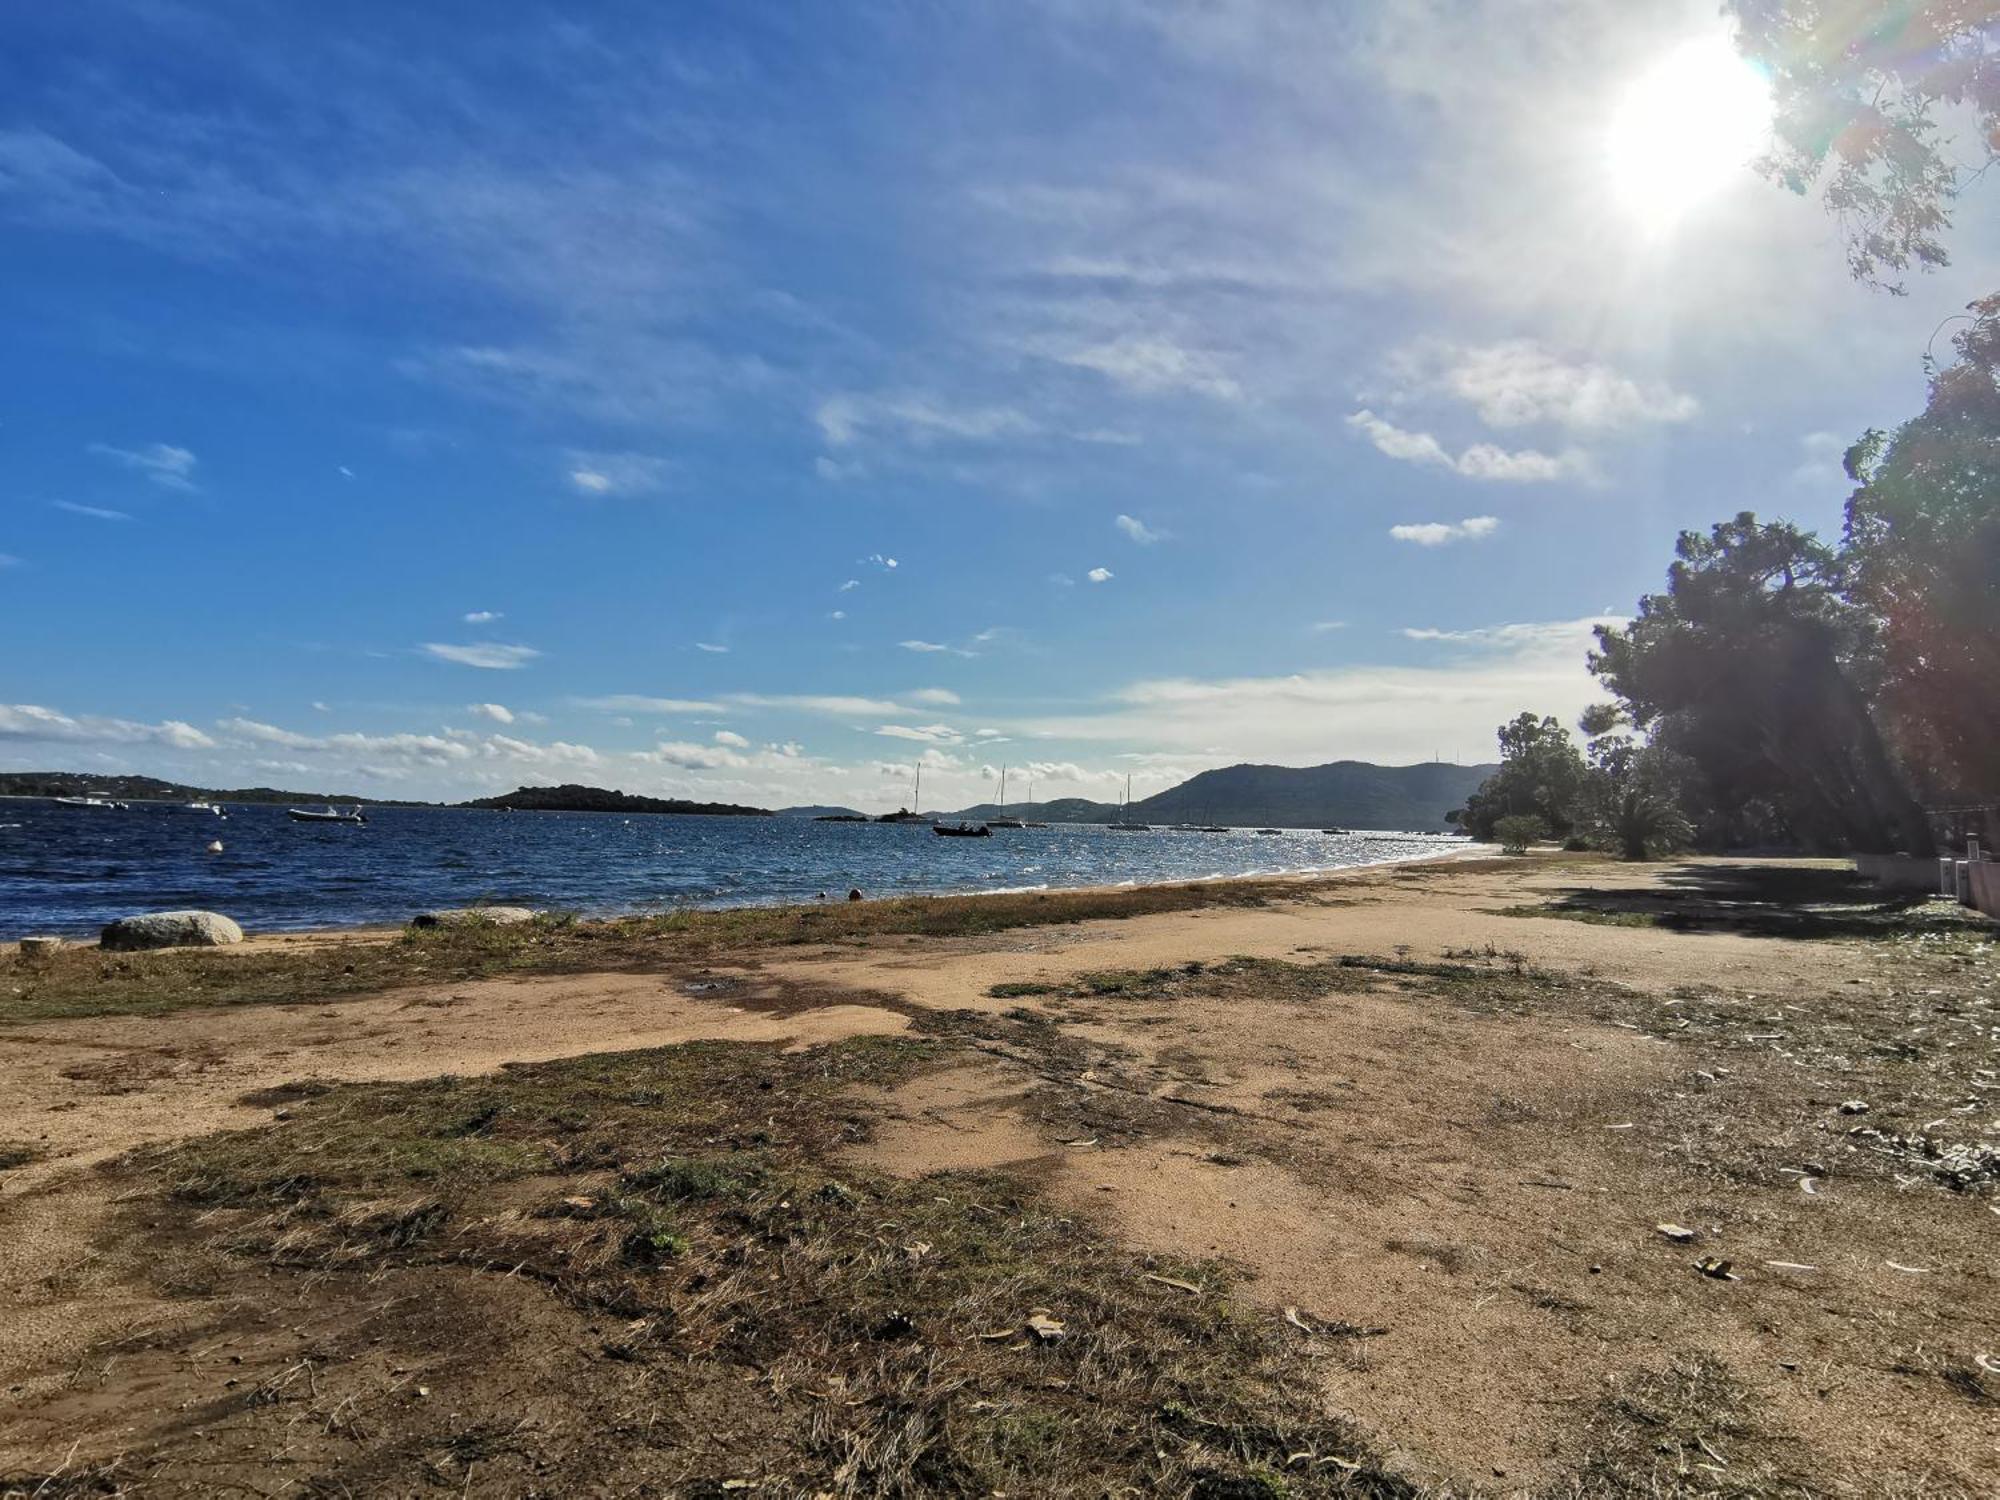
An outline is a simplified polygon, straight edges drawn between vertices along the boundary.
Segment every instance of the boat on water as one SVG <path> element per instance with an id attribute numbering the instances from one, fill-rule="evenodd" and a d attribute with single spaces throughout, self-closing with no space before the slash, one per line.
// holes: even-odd
<path id="1" fill-rule="evenodd" d="M 1320 830 L 1322 834 L 1334 836 L 1347 836 L 1351 834 L 1352 830 L 1338 827 L 1328 827 Z"/>
<path id="2" fill-rule="evenodd" d="M 1285 830 L 1274 828 L 1261 828 L 1255 831 L 1259 836 L 1281 836 Z"/>
<path id="3" fill-rule="evenodd" d="M 1224 825 L 1207 825 L 1202 827 L 1198 830 L 1207 833 L 1226 833 L 1234 831 L 1229 827 Z"/>
<path id="4" fill-rule="evenodd" d="M 203 800 L 197 800 L 183 805 L 186 811 L 207 813 L 218 816 L 225 816 L 223 810 L 219 805 Z"/>
<path id="5" fill-rule="evenodd" d="M 1133 820 L 1129 814 L 1131 799 L 1131 778 L 1128 772 L 1124 796 L 1120 806 L 1119 817 L 1107 826 L 1114 831 L 1151 831 L 1151 825 L 1146 823 Z"/>
<path id="6" fill-rule="evenodd" d="M 329 805 L 322 810 L 287 808 L 287 815 L 292 821 L 310 823 L 333 823 L 357 825 L 366 825 L 367 818 L 358 805 L 343 811 Z"/>
<path id="7" fill-rule="evenodd" d="M 935 820 L 921 814 L 921 762 L 915 766 L 914 786 L 912 804 L 919 811 L 913 811 L 909 808 L 903 808 L 894 813 L 886 814 L 874 820 L 881 824 L 934 824 Z"/>
<path id="8" fill-rule="evenodd" d="M 984 823 L 975 825 L 970 823 L 948 824 L 938 823 L 932 825 L 932 831 L 935 835 L 943 837 L 990 837 L 992 833 L 991 827 Z"/>
<path id="9" fill-rule="evenodd" d="M 57 805 L 78 808 L 110 810 L 129 810 L 129 803 L 91 796 L 56 796 L 51 799 Z"/>
<path id="10" fill-rule="evenodd" d="M 1027 825 L 1021 818 L 1008 815 L 1006 811 L 1006 793 L 1007 767 L 1003 765 L 1000 771 L 999 786 L 999 815 L 985 821 L 988 829 L 1024 829 Z"/>

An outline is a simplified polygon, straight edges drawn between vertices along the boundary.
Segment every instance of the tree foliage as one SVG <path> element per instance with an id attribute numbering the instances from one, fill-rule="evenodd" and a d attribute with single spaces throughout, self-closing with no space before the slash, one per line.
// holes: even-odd
<path id="1" fill-rule="evenodd" d="M 1902 760 L 1925 791 L 1940 800 L 1970 801 L 2000 795 L 2000 295 L 1973 304 L 1969 326 L 1954 339 L 1959 358 L 1948 366 L 1929 365 L 1929 398 L 1925 411 L 1890 434 L 1872 430 L 1848 452 L 1848 470 L 1859 485 L 1847 503 L 1844 554 L 1849 598 L 1878 621 L 1881 645 L 1877 692 L 1883 721 Z"/>
<path id="2" fill-rule="evenodd" d="M 1869 618 L 1842 598 L 1840 561 L 1816 538 L 1787 523 L 1762 523 L 1747 511 L 1703 534 L 1682 532 L 1665 593 L 1642 598 L 1635 619 L 1624 629 L 1600 627 L 1590 668 L 1617 694 L 1633 724 L 1693 761 L 1719 807 L 1758 803 L 1775 809 L 1785 834 L 1809 844 L 1832 848 L 1929 851 L 1930 830 L 1892 763 L 1858 683 L 1873 671 L 1874 634 Z"/>
<path id="3" fill-rule="evenodd" d="M 1497 731 L 1501 752 L 1501 767 L 1469 798 L 1459 818 L 1462 828 L 1484 842 L 1494 839 L 1499 821 L 1507 816 L 1528 816 L 1540 819 L 1545 835 L 1566 839 L 1576 827 L 1580 792 L 1587 773 L 1586 764 L 1559 720 L 1524 712 Z"/>
<path id="4" fill-rule="evenodd" d="M 1949 260 L 1941 238 L 1950 226 L 1954 199 L 1965 183 L 2000 155 L 2000 10 L 1989 0 L 1725 0 L 1738 25 L 1738 47 L 1771 76 L 1776 112 L 1776 147 L 1767 165 L 1771 176 L 1801 195 L 1816 190 L 1842 228 L 1854 277 L 1900 294 L 1900 276 L 1913 264 L 1928 270 Z M 1950 133 L 1954 115 L 1970 120 L 1976 133 L 1968 142 Z"/>

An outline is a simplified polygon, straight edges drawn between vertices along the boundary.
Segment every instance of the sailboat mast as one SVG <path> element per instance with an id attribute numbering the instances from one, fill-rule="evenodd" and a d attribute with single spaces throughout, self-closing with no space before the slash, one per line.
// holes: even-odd
<path id="1" fill-rule="evenodd" d="M 913 814 L 920 815 L 921 809 L 921 761 L 915 764 L 915 782 L 913 794 L 913 805 L 911 810 Z"/>

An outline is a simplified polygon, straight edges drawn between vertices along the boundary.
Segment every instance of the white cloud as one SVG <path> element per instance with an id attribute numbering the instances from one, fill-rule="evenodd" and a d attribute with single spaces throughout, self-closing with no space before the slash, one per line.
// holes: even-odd
<path id="1" fill-rule="evenodd" d="M 515 722 L 516 715 L 505 706 L 497 703 L 477 703 L 468 706 L 468 712 L 474 716 L 484 718 L 503 725 L 510 725 Z"/>
<path id="2" fill-rule="evenodd" d="M 1687 422 L 1699 413 L 1698 401 L 1662 382 L 1640 382 L 1600 363 L 1561 358 L 1533 340 L 1521 339 L 1483 346 L 1442 346 L 1414 351 L 1406 360 L 1415 367 L 1432 366 L 1425 382 L 1469 404 L 1489 427 L 1504 429 L 1532 425 L 1551 425 L 1585 431 Z"/>
<path id="3" fill-rule="evenodd" d="M 1043 352 L 1060 364 L 1096 371 L 1129 391 L 1140 394 L 1193 393 L 1229 403 L 1242 400 L 1242 387 L 1212 356 L 1161 336 L 1129 336 L 1093 345 Z"/>
<path id="4" fill-rule="evenodd" d="M 886 556 L 880 553 L 876 553 L 859 560 L 864 564 L 873 565 L 885 571 L 893 571 L 900 566 L 898 559 L 892 556 Z M 858 581 L 850 579 L 850 585 L 858 585 Z"/>
<path id="5" fill-rule="evenodd" d="M 843 621 L 848 617 L 846 611 L 842 610 L 833 610 L 828 615 L 829 619 L 835 621 Z"/>
<path id="6" fill-rule="evenodd" d="M 1053 585 L 1065 588 L 1074 586 L 1076 579 L 1065 573 L 1057 572 L 1049 575 L 1048 581 Z"/>
<path id="7" fill-rule="evenodd" d="M 1143 545 L 1150 545 L 1165 539 L 1168 533 L 1150 528 L 1138 518 L 1124 514 L 1119 514 L 1114 521 L 1115 526 L 1134 542 Z"/>
<path id="8" fill-rule="evenodd" d="M 751 743 L 746 738 L 732 731 L 724 729 L 716 731 L 713 737 L 716 744 L 739 749 L 747 749 Z"/>
<path id="9" fill-rule="evenodd" d="M 425 643 L 420 650 L 435 659 L 486 670 L 511 670 L 520 668 L 543 654 L 539 650 L 522 645 L 490 643 L 451 644 L 446 643 Z"/>
<path id="10" fill-rule="evenodd" d="M 1439 522 L 1395 525 L 1390 528 L 1389 535 L 1396 540 L 1410 542 L 1423 547 L 1435 547 L 1462 540 L 1478 539 L 1492 534 L 1499 525 L 1498 519 L 1490 516 L 1476 516 L 1454 523 Z"/>
<path id="11" fill-rule="evenodd" d="M 591 495 L 637 496 L 655 493 L 667 487 L 673 478 L 674 464 L 670 459 L 639 452 L 598 452 L 571 450 L 567 456 L 569 482 L 578 492 Z"/>
<path id="12" fill-rule="evenodd" d="M 8 553 L 0 553 L 0 568 L 8 568 L 21 566 L 24 561 L 16 555 Z"/>
<path id="13" fill-rule="evenodd" d="M 615 713 L 643 713 L 667 715 L 688 715 L 723 712 L 722 703 L 705 700 L 690 700 L 631 694 L 615 694 L 604 696 L 580 698 L 574 701 L 581 707 Z"/>
<path id="14" fill-rule="evenodd" d="M 214 749 L 217 741 L 184 721 L 168 720 L 152 724 L 118 718 L 88 715 L 71 716 L 36 704 L 0 704 L 0 740 L 77 743 L 153 744 L 175 749 Z"/>
<path id="15" fill-rule="evenodd" d="M 154 443 L 138 449 L 127 449 L 102 443 L 88 445 L 89 452 L 135 472 L 164 487 L 184 492 L 194 490 L 193 473 L 197 463 L 196 456 L 187 449 L 163 443 Z"/>
<path id="16" fill-rule="evenodd" d="M 773 695 L 750 693 L 728 694 L 728 703 L 744 707 L 790 709 L 842 718 L 890 715 L 902 712 L 904 707 L 896 701 L 858 696 L 814 694 L 800 695 Z"/>
<path id="17" fill-rule="evenodd" d="M 874 731 L 876 735 L 934 744 L 957 744 L 965 737 L 952 726 L 937 724 L 922 726 L 910 726 L 898 724 L 883 724 Z"/>
<path id="18" fill-rule="evenodd" d="M 916 639 L 907 639 L 899 643 L 902 649 L 918 653 L 948 653 L 952 648 L 947 645 Z"/>
<path id="19" fill-rule="evenodd" d="M 128 513 L 123 511 L 66 501 L 53 501 L 53 508 L 77 515 L 105 521 L 127 521 L 133 518 Z"/>
<path id="20" fill-rule="evenodd" d="M 727 654 L 730 649 L 727 645 L 704 642 L 696 642 L 696 649 L 705 653 L 716 654 Z"/>
<path id="21" fill-rule="evenodd" d="M 467 624 L 478 625 L 492 623 L 505 617 L 501 612 L 488 610 L 477 610 L 463 614 L 462 619 Z"/>
<path id="22" fill-rule="evenodd" d="M 1489 443 L 1472 444 L 1455 457 L 1430 433 L 1403 429 L 1365 408 L 1347 417 L 1348 425 L 1363 433 L 1380 453 L 1399 461 L 1443 468 L 1473 480 L 1521 483 L 1550 482 L 1565 479 L 1586 479 L 1593 473 L 1588 456 L 1575 447 L 1553 455 L 1532 449 L 1510 451 Z"/>
<path id="23" fill-rule="evenodd" d="M 836 591 L 842 593 L 854 590 L 860 587 L 861 583 L 859 579 L 851 578 L 843 582 Z"/>
<path id="24" fill-rule="evenodd" d="M 1336 755 L 1393 764 L 1426 760 L 1438 753 L 1472 759 L 1494 758 L 1493 729 L 1527 708 L 1571 721 L 1603 693 L 1585 665 L 1594 626 L 1610 618 L 1595 616 L 1576 620 L 1505 625 L 1466 634 L 1441 661 L 1422 665 L 1341 667 L 1277 677 L 1151 679 L 1131 684 L 1091 711 L 1025 717 L 1006 726 L 1017 735 L 1118 746 L 1145 745 L 1151 754 L 1172 757 L 1184 771 L 1248 760 L 1300 765 L 1322 763 Z"/>
<path id="25" fill-rule="evenodd" d="M 958 694 L 950 690 L 942 688 L 926 688 L 914 691 L 906 695 L 913 702 L 935 706 L 958 706 L 962 700 Z"/>
<path id="26" fill-rule="evenodd" d="M 1309 628 L 1312 633 L 1327 633 L 1347 628 L 1347 622 L 1340 620 L 1330 620 L 1314 622 Z"/>
<path id="27" fill-rule="evenodd" d="M 1086 576 L 1091 583 L 1100 584 L 1112 580 L 1115 575 L 1107 568 L 1101 566 L 1090 569 Z"/>
<path id="28" fill-rule="evenodd" d="M 1038 431 L 1038 424 L 1016 409 L 1002 406 L 953 407 L 933 396 L 918 394 L 875 394 L 838 393 L 823 400 L 813 415 L 825 443 L 835 448 L 848 447 L 869 438 L 894 437 L 920 447 L 941 441 L 984 442 L 1006 437 L 1027 435 Z"/>

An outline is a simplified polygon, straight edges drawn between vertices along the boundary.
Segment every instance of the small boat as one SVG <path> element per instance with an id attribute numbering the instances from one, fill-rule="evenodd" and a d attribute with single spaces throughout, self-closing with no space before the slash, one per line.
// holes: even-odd
<path id="1" fill-rule="evenodd" d="M 1151 831 L 1151 824 L 1131 820 L 1129 810 L 1131 803 L 1131 778 L 1128 773 L 1124 797 L 1120 807 L 1119 816 L 1107 825 L 1111 831 Z"/>
<path id="2" fill-rule="evenodd" d="M 1225 833 L 1233 831 L 1231 828 L 1223 825 L 1208 825 L 1203 827 L 1199 831 L 1206 833 Z"/>
<path id="3" fill-rule="evenodd" d="M 287 813 L 290 819 L 297 822 L 316 823 L 333 823 L 363 825 L 367 824 L 367 818 L 358 805 L 343 812 L 328 805 L 324 810 L 288 808 Z"/>
<path id="4" fill-rule="evenodd" d="M 935 835 L 943 837 L 990 837 L 992 830 L 987 824 L 974 825 L 969 823 L 949 824 L 932 824 L 932 830 Z"/>
<path id="5" fill-rule="evenodd" d="M 1000 771 L 998 808 L 999 815 L 986 820 L 987 827 L 994 829 L 1021 829 L 1027 827 L 1023 819 L 1006 814 L 1006 793 L 1007 767 L 1003 765 Z"/>
<path id="6" fill-rule="evenodd" d="M 184 805 L 184 810 L 195 812 L 201 812 L 219 816 L 224 815 L 222 807 L 207 801 L 194 801 Z"/>
<path id="7" fill-rule="evenodd" d="M 1261 828 L 1255 831 L 1259 836 L 1278 836 L 1283 834 L 1284 830 L 1276 828 Z"/>
<path id="8" fill-rule="evenodd" d="M 1334 836 L 1349 836 L 1352 831 L 1348 829 L 1336 827 L 1328 827 L 1320 830 L 1322 834 Z"/>
<path id="9" fill-rule="evenodd" d="M 108 800 L 91 796 L 56 796 L 51 799 L 57 805 L 76 808 L 113 809 L 121 805 Z"/>

